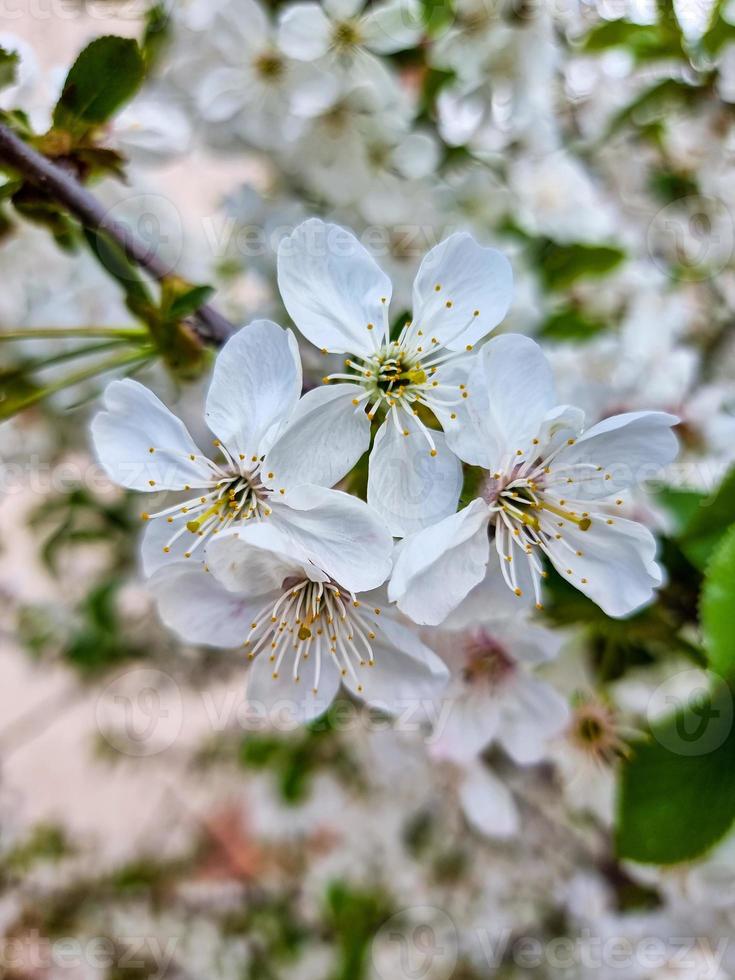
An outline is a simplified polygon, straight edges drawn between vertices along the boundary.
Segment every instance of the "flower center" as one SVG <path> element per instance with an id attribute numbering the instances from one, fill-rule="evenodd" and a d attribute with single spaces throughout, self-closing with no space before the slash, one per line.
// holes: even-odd
<path id="1" fill-rule="evenodd" d="M 317 694 L 324 657 L 332 658 L 343 677 L 351 676 L 359 693 L 364 689 L 357 676 L 357 669 L 375 665 L 372 643 L 376 638 L 376 619 L 381 613 L 380 608 L 369 608 L 333 582 L 314 582 L 309 579 L 290 578 L 283 583 L 284 591 L 275 602 L 270 601 L 253 619 L 249 633 L 243 644 L 250 660 L 266 651 L 273 666 L 273 678 L 278 679 L 284 660 L 288 659 L 293 681 L 299 683 L 305 663 L 312 666 L 312 692 Z"/>
<path id="2" fill-rule="evenodd" d="M 503 646 L 482 627 L 472 633 L 465 644 L 466 660 L 463 670 L 463 678 L 469 684 L 484 683 L 495 688 L 515 672 L 516 665 Z"/>
<path id="3" fill-rule="evenodd" d="M 412 429 L 420 431 L 426 439 L 432 456 L 438 455 L 431 430 L 418 415 L 421 409 L 427 410 L 435 420 L 439 411 L 460 403 L 468 394 L 465 384 L 455 385 L 442 384 L 440 367 L 466 352 L 446 351 L 436 337 L 426 338 L 423 331 L 407 321 L 397 339 L 378 344 L 370 355 L 353 355 L 345 360 L 344 364 L 352 373 L 334 373 L 322 379 L 324 383 L 346 379 L 363 387 L 363 394 L 352 400 L 355 407 L 365 403 L 368 417 L 372 420 L 379 411 L 391 416 L 398 431 L 407 437 Z M 373 332 L 374 324 L 367 324 L 367 331 Z M 452 412 L 449 417 L 454 420 L 457 414 Z"/>
<path id="4" fill-rule="evenodd" d="M 587 461 L 551 466 L 564 447 L 575 445 L 576 439 L 571 438 L 541 449 L 539 439 L 534 439 L 528 452 L 519 448 L 503 469 L 488 476 L 481 494 L 494 518 L 493 525 L 496 545 L 505 582 L 517 595 L 521 596 L 514 558 L 516 551 L 528 560 L 537 606 L 541 609 L 540 582 L 548 573 L 543 570 L 539 556 L 539 551 L 553 559 L 549 549 L 554 549 L 557 563 L 562 552 L 569 565 L 565 572 L 571 577 L 575 575 L 576 559 L 584 558 L 584 552 L 565 538 L 564 532 L 576 531 L 587 532 L 594 523 L 615 524 L 609 514 L 585 510 L 585 501 L 561 495 L 571 493 L 589 479 L 596 480 L 604 468 Z M 578 578 L 581 585 L 589 583 L 583 574 Z M 614 502 L 620 507 L 624 502 L 619 499 Z M 603 479 L 610 479 L 609 474 L 604 474 Z"/>
<path id="5" fill-rule="evenodd" d="M 357 24 L 351 21 L 342 21 L 335 25 L 332 35 L 332 45 L 338 52 L 345 53 L 358 46 L 362 40 L 361 33 Z"/>
<path id="6" fill-rule="evenodd" d="M 628 754 L 628 746 L 621 736 L 621 731 L 613 709 L 602 702 L 591 698 L 579 701 L 574 710 L 568 733 L 569 738 L 575 746 L 599 765 L 610 766 L 618 759 Z"/>
<path id="7" fill-rule="evenodd" d="M 212 534 L 216 534 L 238 521 L 244 521 L 254 518 L 259 521 L 272 513 L 268 502 L 273 492 L 263 484 L 260 475 L 261 460 L 252 456 L 248 461 L 243 455 L 235 459 L 218 440 L 214 442 L 226 460 L 220 465 L 207 460 L 212 470 L 213 481 L 201 488 L 199 495 L 152 514 L 145 513 L 141 514 L 142 520 L 165 519 L 172 527 L 172 535 L 163 547 L 163 553 L 169 554 L 173 545 L 183 537 L 189 538 L 184 558 L 190 558 L 194 553 Z M 198 457 L 190 455 L 192 462 Z"/>
<path id="8" fill-rule="evenodd" d="M 261 54 L 254 60 L 254 69 L 257 75 L 265 82 L 274 82 L 279 80 L 284 74 L 285 66 L 282 58 L 276 52 L 266 52 Z"/>

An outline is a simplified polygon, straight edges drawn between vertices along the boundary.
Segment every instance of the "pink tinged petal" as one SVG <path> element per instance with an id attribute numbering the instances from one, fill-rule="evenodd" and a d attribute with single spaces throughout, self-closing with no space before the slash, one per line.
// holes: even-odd
<path id="1" fill-rule="evenodd" d="M 357 406 L 352 403 L 364 393 L 361 387 L 351 384 L 322 385 L 309 392 L 300 399 L 288 422 L 266 456 L 262 466 L 262 479 L 274 489 L 287 491 L 295 486 L 310 484 L 332 487 L 346 475 L 370 446 L 370 423 L 364 409 L 364 401 Z"/>
<path id="2" fill-rule="evenodd" d="M 519 672 L 511 696 L 504 706 L 503 721 L 498 731 L 498 742 L 518 765 L 532 765 L 542 761 L 547 754 L 549 741 L 563 731 L 569 721 L 569 708 L 565 699 L 547 682 Z"/>
<path id="3" fill-rule="evenodd" d="M 456 233 L 432 249 L 423 259 L 413 287 L 413 318 L 427 336 L 436 336 L 445 347 L 459 351 L 469 344 L 473 344 L 493 330 L 506 315 L 513 297 L 513 278 L 511 266 L 506 257 L 495 249 L 482 247 L 468 233 Z"/>
<path id="4" fill-rule="evenodd" d="M 607 615 L 617 618 L 626 617 L 651 601 L 654 591 L 662 582 L 662 572 L 655 560 L 657 543 L 650 531 L 641 524 L 620 518 L 595 515 L 588 530 L 583 532 L 574 524 L 565 524 L 561 539 L 551 538 L 547 546 L 552 561 L 557 570 L 564 578 L 594 601 Z"/>
<path id="5" fill-rule="evenodd" d="M 484 446 L 483 454 L 478 454 L 488 469 L 503 468 L 509 454 L 513 455 L 520 449 L 525 456 L 534 451 L 532 440 L 536 437 L 547 415 L 555 406 L 555 395 L 552 371 L 541 349 L 534 341 L 520 335 L 508 334 L 490 340 L 481 350 L 469 378 L 466 410 L 477 444 Z"/>
<path id="6" fill-rule="evenodd" d="M 372 666 L 355 666 L 355 678 L 349 672 L 341 679 L 346 687 L 369 705 L 393 715 L 410 708 L 414 719 L 432 717 L 432 709 L 445 690 L 450 675 L 444 662 L 420 640 L 414 631 L 399 623 L 390 615 L 385 613 L 375 620 L 374 631 L 377 639 L 370 641 L 376 663 Z"/>
<path id="7" fill-rule="evenodd" d="M 276 677 L 267 653 L 261 653 L 255 659 L 247 674 L 246 702 L 249 714 L 254 718 L 266 720 L 275 730 L 290 731 L 295 727 L 310 722 L 324 713 L 336 696 L 340 682 L 340 673 L 333 659 L 327 655 L 321 655 L 319 683 L 315 693 L 315 680 L 316 658 L 300 664 L 297 682 L 294 677 L 293 662 L 285 656 Z"/>
<path id="8" fill-rule="evenodd" d="M 258 320 L 243 328 L 226 343 L 217 357 L 207 398 L 205 415 L 207 423 L 219 440 L 232 451 L 247 456 L 260 456 L 266 451 L 281 425 L 285 423 L 298 402 L 302 383 L 301 367 L 297 344 L 293 333 L 268 320 Z"/>
<path id="9" fill-rule="evenodd" d="M 278 46 L 289 57 L 303 61 L 313 61 L 325 55 L 329 49 L 333 26 L 318 3 L 306 2 L 299 2 L 286 7 L 281 14 L 278 31 Z"/>
<path id="10" fill-rule="evenodd" d="M 407 0 L 389 0 L 387 2 L 372 6 L 360 22 L 360 29 L 366 46 L 378 54 L 390 54 L 415 45 L 423 35 L 424 29 L 421 20 L 421 4 Z"/>
<path id="11" fill-rule="evenodd" d="M 299 554 L 305 555 L 342 587 L 352 593 L 368 591 L 381 585 L 390 573 L 393 542 L 390 534 L 379 519 L 363 501 L 349 494 L 316 486 L 300 486 L 288 492 L 284 503 L 275 502 L 270 520 L 277 523 L 279 529 L 288 537 Z"/>
<path id="12" fill-rule="evenodd" d="M 386 524 L 394 536 L 403 537 L 435 524 L 455 512 L 462 485 L 462 471 L 460 462 L 447 446 L 444 435 L 434 430 L 430 432 L 431 444 L 417 427 L 412 416 L 405 412 L 400 412 L 398 426 L 390 415 L 378 430 L 370 456 L 367 498 L 370 505 Z"/>
<path id="13" fill-rule="evenodd" d="M 250 596 L 237 595 L 227 590 L 200 566 L 192 567 L 179 564 L 168 570 L 159 571 L 151 580 L 149 586 L 156 600 L 160 617 L 166 626 L 187 642 L 211 646 L 229 648 L 241 645 L 248 634 L 252 617 L 256 611 L 256 605 Z"/>
<path id="14" fill-rule="evenodd" d="M 91 424 L 92 439 L 98 460 L 111 479 L 128 488 L 142 491 L 181 490 L 189 486 L 196 489 L 216 480 L 212 467 L 192 439 L 183 423 L 146 387 L 130 379 L 111 381 L 104 393 L 105 410 L 96 415 Z"/>
<path id="15" fill-rule="evenodd" d="M 552 464 L 552 474 L 560 474 L 566 469 L 574 482 L 566 491 L 567 495 L 578 500 L 601 498 L 642 483 L 660 475 L 662 468 L 671 463 L 678 453 L 678 442 L 671 428 L 680 421 L 674 416 L 661 412 L 632 412 L 608 418 L 590 428 L 572 445 L 562 451 Z M 587 463 L 587 468 L 581 468 L 575 472 L 569 468 Z"/>
<path id="16" fill-rule="evenodd" d="M 280 243 L 278 257 L 278 283 L 285 307 L 301 333 L 320 349 L 341 353 L 371 354 L 386 336 L 388 324 L 388 309 L 392 289 L 390 281 L 369 254 L 353 235 L 341 227 L 311 218 L 297 227 L 293 233 Z"/>
<path id="17" fill-rule="evenodd" d="M 419 624 L 436 625 L 443 621 L 446 617 L 484 577 L 490 550 L 488 535 L 489 512 L 484 501 L 475 500 L 466 508 L 435 525 L 407 538 L 400 548 L 389 587 L 389 596 L 405 614 Z"/>
<path id="18" fill-rule="evenodd" d="M 288 536 L 276 527 L 269 524 L 254 524 L 237 531 L 230 531 L 210 540 L 206 550 L 206 559 L 212 575 L 227 589 L 256 597 L 281 591 L 285 580 L 291 578 L 308 578 L 315 581 L 322 581 L 326 578 L 321 571 L 313 567 L 306 556 L 296 553 Z"/>
<path id="19" fill-rule="evenodd" d="M 519 829 L 519 815 L 511 793 L 503 783 L 485 766 L 477 761 L 467 772 L 460 786 L 460 800 L 467 821 L 474 830 L 486 836 L 503 839 L 514 836 Z"/>

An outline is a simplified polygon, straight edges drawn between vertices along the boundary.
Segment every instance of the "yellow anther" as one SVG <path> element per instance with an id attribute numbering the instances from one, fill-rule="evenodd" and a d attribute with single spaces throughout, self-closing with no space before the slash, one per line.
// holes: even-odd
<path id="1" fill-rule="evenodd" d="M 436 449 L 432 449 L 430 452 L 430 456 L 432 457 L 436 457 L 438 454 Z"/>
<path id="2" fill-rule="evenodd" d="M 150 515 L 146 512 L 144 512 L 140 514 L 141 520 L 146 521 L 150 519 Z"/>
<path id="3" fill-rule="evenodd" d="M 155 486 L 155 481 L 153 480 L 149 480 L 148 482 L 151 487 Z"/>

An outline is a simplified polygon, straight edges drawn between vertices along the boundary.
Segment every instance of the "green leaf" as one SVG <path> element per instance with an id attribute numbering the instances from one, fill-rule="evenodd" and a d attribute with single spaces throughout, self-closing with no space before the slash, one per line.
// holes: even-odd
<path id="1" fill-rule="evenodd" d="M 193 286 L 177 297 L 172 303 L 168 312 L 172 320 L 179 320 L 184 319 L 199 310 L 208 300 L 214 292 L 213 287 L 206 285 Z"/>
<path id="2" fill-rule="evenodd" d="M 674 108 L 692 107 L 707 89 L 703 86 L 697 86 L 676 78 L 665 78 L 648 88 L 614 116 L 602 140 L 607 139 L 626 124 L 643 125 Z"/>
<path id="3" fill-rule="evenodd" d="M 548 240 L 540 240 L 536 245 L 536 261 L 542 278 L 547 288 L 553 290 L 563 290 L 581 278 L 602 277 L 618 266 L 625 257 L 625 251 L 613 245 L 595 245 L 583 243 L 561 244 Z"/>
<path id="4" fill-rule="evenodd" d="M 706 497 L 704 493 L 696 490 L 673 487 L 667 487 L 662 489 L 655 494 L 656 502 L 663 506 L 675 520 L 678 533 L 681 533 L 693 517 Z"/>
<path id="5" fill-rule="evenodd" d="M 19 62 L 19 57 L 17 52 L 8 50 L 0 45 L 0 89 L 8 87 L 16 83 L 17 77 L 17 70 Z"/>
<path id="6" fill-rule="evenodd" d="M 119 245 L 102 232 L 84 228 L 83 234 L 92 253 L 107 273 L 115 279 L 123 289 L 129 306 L 137 315 L 147 307 L 153 307 L 153 299 L 149 290 L 137 269 L 129 260 Z"/>
<path id="7" fill-rule="evenodd" d="M 428 34 L 433 37 L 443 32 L 454 22 L 455 14 L 453 0 L 420 0 L 421 12 L 421 20 L 425 27 Z"/>
<path id="8" fill-rule="evenodd" d="M 712 670 L 728 681 L 735 679 L 735 635 L 733 631 L 733 613 L 735 609 L 735 525 L 729 531 L 717 549 L 708 567 L 703 587 L 700 608 L 700 616 L 709 663 Z"/>
<path id="9" fill-rule="evenodd" d="M 593 338 L 607 327 L 604 322 L 588 317 L 580 310 L 571 306 L 565 306 L 550 315 L 541 326 L 539 335 L 545 339 L 561 341 L 569 340 L 582 341 Z"/>
<path id="10" fill-rule="evenodd" d="M 638 62 L 647 62 L 655 59 L 682 57 L 683 52 L 676 33 L 668 30 L 666 26 L 661 24 L 640 24 L 622 19 L 602 23 L 593 29 L 587 36 L 581 49 L 589 54 L 604 51 L 614 47 L 626 47 Z"/>
<path id="11" fill-rule="evenodd" d="M 735 727 L 733 723 L 733 697 L 729 688 L 722 684 L 715 692 L 692 699 L 671 716 L 653 726 L 651 739 L 635 744 L 631 760 L 624 764 L 618 802 L 617 849 L 620 857 L 644 863 L 672 864 L 697 858 L 717 843 L 731 828 L 735 819 Z"/>
<path id="12" fill-rule="evenodd" d="M 735 521 L 735 466 L 726 475 L 713 495 L 702 498 L 699 507 L 694 511 L 679 540 L 680 547 L 689 560 L 700 569 L 704 569 L 721 538 Z"/>
<path id="13" fill-rule="evenodd" d="M 106 36 L 97 39 L 82 51 L 68 73 L 60 98 L 54 110 L 53 122 L 55 127 L 76 132 L 83 132 L 96 125 L 104 123 L 135 94 L 144 77 L 144 62 L 139 47 L 134 40 L 111 36 Z"/>
<path id="14" fill-rule="evenodd" d="M 710 56 L 715 56 L 725 44 L 735 42 L 735 26 L 723 17 L 723 12 L 728 5 L 728 0 L 717 0 L 712 10 L 709 25 L 700 42 L 703 51 Z"/>

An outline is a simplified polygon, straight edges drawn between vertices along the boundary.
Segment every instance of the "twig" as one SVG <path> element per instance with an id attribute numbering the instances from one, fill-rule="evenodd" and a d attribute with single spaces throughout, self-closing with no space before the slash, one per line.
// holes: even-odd
<path id="1" fill-rule="evenodd" d="M 60 167 L 28 145 L 4 124 L 0 123 L 0 161 L 7 164 L 66 208 L 88 229 L 105 233 L 124 251 L 128 259 L 144 269 L 157 281 L 166 280 L 173 271 L 131 232 L 127 227 L 111 218 L 103 204 Z M 234 330 L 233 324 L 206 303 L 195 314 L 194 328 L 201 339 L 219 346 L 224 343 Z"/>

